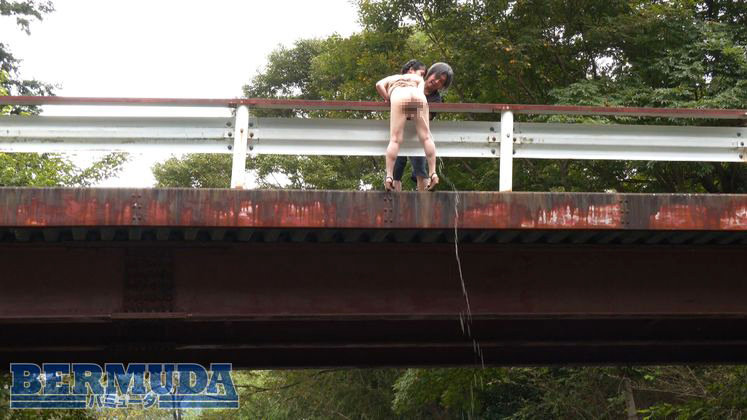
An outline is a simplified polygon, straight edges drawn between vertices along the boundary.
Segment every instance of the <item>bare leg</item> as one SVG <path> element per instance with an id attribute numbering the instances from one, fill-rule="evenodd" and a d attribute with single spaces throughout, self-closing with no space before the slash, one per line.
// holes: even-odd
<path id="1" fill-rule="evenodd" d="M 394 164 L 398 154 L 401 145 L 403 141 L 403 133 L 406 120 L 406 116 L 403 109 L 403 103 L 406 99 L 404 95 L 397 95 L 398 91 L 403 89 L 395 89 L 391 97 L 390 126 L 390 140 L 386 152 L 386 177 L 393 177 Z"/>
<path id="2" fill-rule="evenodd" d="M 394 180 L 393 183 L 395 191 L 399 191 L 398 192 L 402 191 L 402 182 L 397 180 Z"/>
<path id="3" fill-rule="evenodd" d="M 428 166 L 428 174 L 431 178 L 426 181 L 428 186 L 427 189 L 432 189 L 439 182 L 438 177 L 436 174 L 436 148 L 429 127 L 429 110 L 426 102 L 423 109 L 419 110 L 418 116 L 415 121 L 417 134 L 424 148 L 425 155 Z"/>

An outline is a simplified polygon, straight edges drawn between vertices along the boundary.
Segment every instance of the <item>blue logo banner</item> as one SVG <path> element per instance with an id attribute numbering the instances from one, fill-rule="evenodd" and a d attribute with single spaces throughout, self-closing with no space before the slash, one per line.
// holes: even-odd
<path id="1" fill-rule="evenodd" d="M 232 377 L 232 365 L 228 363 L 212 363 L 208 369 L 199 364 L 183 363 L 176 364 L 140 363 L 108 363 L 103 366 L 89 363 L 45 363 L 40 365 L 33 363 L 11 363 L 12 384 L 10 391 L 10 408 L 15 409 L 48 409 L 123 408 L 137 406 L 145 408 L 155 407 L 167 409 L 239 408 L 239 400 Z"/>

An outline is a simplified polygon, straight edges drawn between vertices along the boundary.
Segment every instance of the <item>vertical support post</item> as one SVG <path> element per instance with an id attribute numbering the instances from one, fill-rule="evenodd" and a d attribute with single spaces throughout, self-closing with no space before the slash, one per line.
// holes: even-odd
<path id="1" fill-rule="evenodd" d="M 249 111 L 247 106 L 241 104 L 236 111 L 233 153 L 232 173 L 231 180 L 231 188 L 243 189 L 245 184 L 246 172 L 245 172 L 249 126 Z"/>
<path id="2" fill-rule="evenodd" d="M 502 192 L 508 192 L 512 191 L 513 152 L 513 113 L 509 110 L 505 110 L 501 112 L 500 129 L 501 127 L 500 148 L 499 189 Z"/>

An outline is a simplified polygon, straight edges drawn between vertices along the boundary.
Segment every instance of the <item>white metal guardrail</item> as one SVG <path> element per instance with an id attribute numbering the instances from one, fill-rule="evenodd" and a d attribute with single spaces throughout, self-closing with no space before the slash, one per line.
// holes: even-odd
<path id="1" fill-rule="evenodd" d="M 352 119 L 257 118 L 250 114 L 248 106 L 239 104 L 235 118 L 83 117 L 0 116 L 0 152 L 72 152 L 105 151 L 142 152 L 160 150 L 181 153 L 233 153 L 232 188 L 242 188 L 246 154 L 326 155 L 377 156 L 384 155 L 389 138 L 388 120 Z M 431 125 L 439 156 L 500 158 L 500 191 L 511 191 L 513 158 L 544 159 L 582 159 L 747 162 L 747 128 L 639 125 L 514 123 L 512 110 L 501 110 L 501 122 L 433 121 Z M 407 123 L 401 155 L 422 155 L 423 151 L 416 137 L 413 123 Z M 588 110 L 568 110 L 568 114 L 588 114 Z M 716 117 L 703 113 L 710 118 L 732 118 L 736 117 Z M 288 105 L 281 103 L 277 107 L 282 108 Z"/>

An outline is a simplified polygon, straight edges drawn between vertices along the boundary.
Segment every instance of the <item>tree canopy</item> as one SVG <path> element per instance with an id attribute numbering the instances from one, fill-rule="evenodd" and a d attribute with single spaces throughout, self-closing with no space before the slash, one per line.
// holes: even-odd
<path id="1" fill-rule="evenodd" d="M 455 69 L 455 83 L 445 96 L 446 102 L 481 102 L 701 108 L 747 108 L 747 3 L 724 0 L 550 0 L 542 1 L 474 0 L 357 0 L 362 31 L 347 37 L 335 35 L 322 39 L 303 39 L 290 46 L 281 46 L 268 57 L 266 66 L 243 88 L 247 97 L 341 100 L 376 100 L 375 81 L 395 72 L 411 57 L 429 63 L 445 60 Z M 335 371 L 291 371 L 256 373 L 245 387 L 243 414 L 266 418 L 470 418 L 618 418 L 630 414 L 631 407 L 646 418 L 741 418 L 747 408 L 745 367 L 657 366 L 653 367 L 414 369 Z M 747 166 L 743 164 L 624 161 L 537 161 L 517 159 L 514 164 L 514 189 L 529 191 L 582 191 L 747 193 Z M 279 156 L 261 156 L 250 159 L 246 169 L 254 170 L 259 188 L 348 189 L 380 188 L 383 171 L 383 158 Z M 172 160 L 156 166 L 156 178 L 162 186 L 228 186 L 231 158 L 194 156 Z M 499 161 L 489 159 L 444 159 L 439 169 L 458 190 L 497 190 Z M 733 121 L 673 120 L 662 118 L 519 116 L 518 120 L 602 124 L 730 125 Z M 361 113 L 272 111 L 264 115 L 343 118 L 360 117 Z M 485 119 L 495 115 L 450 115 L 438 118 Z"/>
<path id="2" fill-rule="evenodd" d="M 404 62 L 415 57 L 427 63 L 446 61 L 455 69 L 455 83 L 445 96 L 446 102 L 522 103 L 696 108 L 747 108 L 747 59 L 745 55 L 747 5 L 726 1 L 583 0 L 567 1 L 465 1 L 361 0 L 357 2 L 363 30 L 346 38 L 336 35 L 323 39 L 301 39 L 291 46 L 281 46 L 269 56 L 266 66 L 243 89 L 247 97 L 347 100 L 376 100 L 375 81 L 398 70 Z M 616 161 L 550 161 L 517 159 L 514 164 L 514 189 L 528 191 L 579 191 L 740 193 L 747 191 L 747 167 L 734 163 L 632 162 Z M 381 188 L 383 159 L 343 157 L 260 156 L 249 160 L 247 169 L 255 170 L 259 187 L 281 187 L 274 177 L 289 181 L 286 187 L 310 189 L 348 189 Z M 493 159 L 443 159 L 440 171 L 460 190 L 498 190 L 498 161 Z M 608 124 L 689 124 L 726 125 L 734 121 L 610 117 L 518 116 L 522 120 Z M 360 112 L 308 112 L 293 114 L 308 117 L 360 118 Z M 177 158 L 158 168 L 162 174 L 181 171 Z M 496 115 L 442 115 L 438 118 L 495 119 Z M 204 185 L 195 172 L 193 181 L 183 185 Z M 288 111 L 276 111 L 272 115 L 290 116 Z M 163 185 L 177 185 L 164 179 Z"/>
<path id="3" fill-rule="evenodd" d="M 375 81 L 398 70 L 405 61 L 415 57 L 427 63 L 446 61 L 455 69 L 455 83 L 445 96 L 446 102 L 484 102 L 672 107 L 747 108 L 747 3 L 724 0 L 473 0 L 357 0 L 362 31 L 347 37 L 335 35 L 322 39 L 302 39 L 290 46 L 280 46 L 244 88 L 246 97 L 357 100 L 376 100 Z M 242 391 L 241 416 L 263 418 L 515 418 L 616 418 L 628 414 L 631 406 L 647 418 L 740 418 L 747 409 L 747 368 L 723 366 L 655 366 L 651 367 L 593 367 L 325 370 L 249 372 L 239 381 Z M 747 193 L 747 167 L 743 164 L 603 161 L 517 161 L 514 166 L 515 189 L 529 191 L 579 191 Z M 383 158 L 280 156 L 260 156 L 248 160 L 247 169 L 254 171 L 259 188 L 346 189 L 382 188 Z M 113 154 L 82 170 L 60 155 L 0 154 L 0 185 L 88 185 L 115 172 L 125 157 Z M 228 187 L 231 161 L 226 155 L 194 155 L 157 164 L 153 171 L 160 186 L 199 187 Z M 443 159 L 439 172 L 459 190 L 495 190 L 498 186 L 498 161 L 491 159 Z M 21 77 L 18 60 L 5 44 L 0 44 L 0 94 L 53 95 L 54 86 Z M 723 125 L 735 122 L 611 117 L 522 117 L 518 120 L 606 124 L 685 124 Z M 0 1 L 0 16 L 15 17 L 18 29 L 28 33 L 31 24 L 54 10 L 50 1 Z M 306 112 L 272 111 L 266 115 L 349 118 L 363 115 L 355 112 Z M 55 416 L 54 412 L 12 413 L 0 406 L 0 417 Z M 0 114 L 32 114 L 39 111 L 32 107 L 4 107 Z M 490 115 L 447 115 L 438 118 L 473 119 L 496 118 Z M 203 418 L 237 414 L 217 411 L 198 414 Z M 7 401 L 7 390 L 0 386 L 0 399 Z M 93 415 L 79 411 L 80 418 Z"/>
<path id="4" fill-rule="evenodd" d="M 0 72 L 5 76 L 0 78 L 0 84 L 6 95 L 15 95 L 44 96 L 53 94 L 54 87 L 49 84 L 35 80 L 29 80 L 21 78 L 20 69 L 21 60 L 12 54 L 9 45 L 0 42 Z M 54 7 L 51 1 L 44 1 L 30 0 L 18 1 L 0 0 L 0 17 L 15 17 L 17 28 L 30 35 L 32 21 L 43 21 L 44 15 L 54 11 Z M 11 108 L 12 113 L 28 112 L 36 108 L 20 106 Z"/>
<path id="5" fill-rule="evenodd" d="M 107 154 L 94 162 L 87 168 L 79 168 L 67 157 L 59 154 L 13 153 L 0 153 L 0 186 L 35 186 L 39 187 L 56 186 L 88 186 L 117 174 L 128 155 L 120 153 Z M 13 56 L 6 44 L 0 43 L 0 96 L 14 95 L 47 96 L 53 94 L 53 86 L 36 80 L 24 80 L 20 74 L 20 60 Z M 0 0 L 0 17 L 15 17 L 19 29 L 29 34 L 31 22 L 37 20 L 41 21 L 44 15 L 55 10 L 51 1 L 37 1 L 33 0 L 17 1 Z M 21 115 L 37 115 L 40 111 L 36 106 L 2 106 L 0 110 L 0 115 L 16 114 Z"/>

